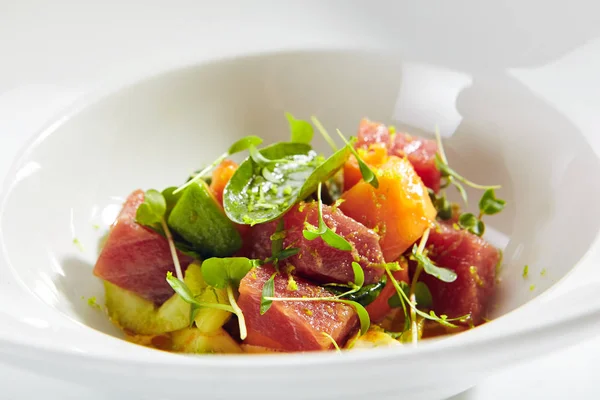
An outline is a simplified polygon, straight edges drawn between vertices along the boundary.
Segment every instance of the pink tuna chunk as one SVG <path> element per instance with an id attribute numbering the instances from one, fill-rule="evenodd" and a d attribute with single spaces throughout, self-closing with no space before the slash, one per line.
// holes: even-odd
<path id="1" fill-rule="evenodd" d="M 298 351 L 311 351 L 332 349 L 332 343 L 323 333 L 329 334 L 341 347 L 345 343 L 349 336 L 357 327 L 358 319 L 352 307 L 341 303 L 323 302 L 273 302 L 270 308 L 264 315 L 260 315 L 261 294 L 264 284 L 274 272 L 274 268 L 269 265 L 264 265 L 249 272 L 240 284 L 238 304 L 242 310 L 245 318 L 248 334 L 244 343 L 276 350 L 289 352 Z M 288 280 L 286 274 L 277 274 L 274 280 L 275 297 L 325 297 L 333 295 L 324 288 L 310 283 L 300 278 L 296 278 L 297 290 L 288 290 Z"/>
<path id="2" fill-rule="evenodd" d="M 175 270 L 167 240 L 159 234 L 136 223 L 135 218 L 137 209 L 144 199 L 144 192 L 138 189 L 128 197 L 116 221 L 111 228 L 107 240 L 94 268 L 94 274 L 99 277 L 155 303 L 160 304 L 167 300 L 174 292 L 166 281 L 166 275 L 169 270 L 175 275 Z M 183 269 L 190 263 L 193 259 L 178 252 L 178 256 Z"/>
<path id="3" fill-rule="evenodd" d="M 435 164 L 435 155 L 438 150 L 436 141 L 412 136 L 406 133 L 397 132 L 393 137 L 389 133 L 388 127 L 386 125 L 371 121 L 367 119 L 363 119 L 360 123 L 358 135 L 358 141 L 356 146 L 367 149 L 371 144 L 378 143 L 385 143 L 390 155 L 395 155 L 401 157 L 406 156 L 425 185 L 435 191 L 439 191 L 441 175 Z"/>
<path id="4" fill-rule="evenodd" d="M 439 315 L 444 314 L 451 318 L 470 314 L 474 324 L 481 323 L 495 290 L 495 279 L 496 267 L 500 258 L 499 251 L 483 239 L 464 230 L 456 230 L 450 224 L 442 223 L 439 229 L 431 231 L 427 245 L 432 247 L 429 257 L 438 266 L 448 268 L 456 272 L 457 278 L 453 283 L 446 283 L 426 274 L 422 274 L 420 279 L 426 283 L 432 293 L 434 310 Z"/>
<path id="5" fill-rule="evenodd" d="M 285 260 L 286 264 L 294 266 L 296 274 L 319 283 L 346 283 L 354 281 L 354 274 L 351 265 L 353 261 L 357 261 L 363 269 L 365 277 L 365 285 L 379 281 L 384 272 L 382 266 L 384 262 L 383 254 L 379 242 L 379 235 L 353 219 L 346 216 L 338 209 L 323 204 L 323 217 L 328 227 L 347 240 L 353 247 L 353 251 L 344 251 L 333 248 L 327 244 L 319 237 L 311 241 L 304 238 L 302 232 L 305 228 L 305 221 L 316 227 L 318 223 L 318 207 L 316 202 L 298 204 L 284 216 L 284 227 L 286 234 L 283 244 L 284 248 L 291 247 L 301 248 L 299 253 Z M 270 222 L 252 227 L 244 254 L 252 258 L 264 259 L 271 256 L 271 242 L 270 237 L 275 231 L 277 222 Z"/>

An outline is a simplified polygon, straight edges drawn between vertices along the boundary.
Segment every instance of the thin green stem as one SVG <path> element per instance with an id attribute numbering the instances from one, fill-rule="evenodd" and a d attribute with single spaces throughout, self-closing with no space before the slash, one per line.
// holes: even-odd
<path id="1" fill-rule="evenodd" d="M 194 301 L 194 304 L 200 307 L 211 308 L 226 311 L 231 313 L 235 313 L 235 312 L 234 308 L 228 305 L 216 303 L 211 303 Z"/>
<path id="2" fill-rule="evenodd" d="M 335 340 L 332 336 L 325 332 L 321 332 L 323 336 L 324 336 L 329 339 L 332 343 L 334 347 L 337 352 L 341 352 L 341 350 L 339 346 Z"/>
<path id="3" fill-rule="evenodd" d="M 228 284 L 227 289 L 227 293 L 230 304 L 234 312 L 238 318 L 239 323 L 240 337 L 241 340 L 245 340 L 247 336 L 247 330 L 244 316 L 242 311 L 239 307 L 235 299 L 233 292 L 232 286 Z"/>
<path id="4" fill-rule="evenodd" d="M 183 282 L 184 279 L 180 263 L 177 254 L 177 252 L 172 235 L 168 226 L 164 219 L 165 218 L 161 218 L 161 224 L 169 245 L 170 250 L 173 262 L 175 267 L 176 275 L 179 280 Z"/>
<path id="5" fill-rule="evenodd" d="M 197 174 L 190 180 L 184 184 L 173 191 L 173 194 L 177 194 L 189 186 L 198 181 L 219 164 L 227 157 L 228 153 L 225 153 L 220 156 L 211 164 L 202 170 Z"/>
<path id="6" fill-rule="evenodd" d="M 333 140 L 326 130 L 320 122 L 316 117 L 312 116 L 311 120 L 313 123 L 317 128 L 325 140 L 329 145 L 335 153 L 338 149 L 338 148 Z"/>

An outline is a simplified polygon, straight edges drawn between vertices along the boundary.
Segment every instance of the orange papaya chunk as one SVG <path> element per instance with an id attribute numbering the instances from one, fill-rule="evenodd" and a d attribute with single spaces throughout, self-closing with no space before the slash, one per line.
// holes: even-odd
<path id="1" fill-rule="evenodd" d="M 344 213 L 367 227 L 375 230 L 381 236 L 380 243 L 386 262 L 394 261 L 416 241 L 421 237 L 426 229 L 432 227 L 436 216 L 436 211 L 430 199 L 426 188 L 409 161 L 405 158 L 390 156 L 387 161 L 375 170 L 379 183 L 379 187 L 375 188 L 370 184 L 363 181 L 359 182 L 349 190 L 342 194 L 343 202 L 339 207 Z"/>

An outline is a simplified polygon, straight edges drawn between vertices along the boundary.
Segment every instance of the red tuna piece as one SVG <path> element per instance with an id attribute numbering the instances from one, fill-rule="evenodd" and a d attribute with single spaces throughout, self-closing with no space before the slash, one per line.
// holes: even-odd
<path id="1" fill-rule="evenodd" d="M 475 325 L 481 323 L 495 289 L 495 283 L 496 267 L 500 257 L 499 251 L 481 238 L 464 230 L 456 230 L 451 225 L 443 223 L 439 228 L 431 231 L 427 244 L 428 248 L 432 246 L 429 255 L 430 259 L 439 266 L 451 269 L 457 273 L 457 279 L 451 283 L 446 283 L 426 274 L 422 274 L 421 278 L 428 286 L 432 294 L 434 311 L 439 315 L 444 314 L 451 318 L 471 314 L 472 321 Z"/>
<path id="2" fill-rule="evenodd" d="M 368 149 L 371 144 L 382 143 L 389 149 L 392 145 L 391 138 L 388 127 L 384 124 L 371 121 L 364 117 L 360 122 L 357 137 L 357 142 L 356 147 Z"/>
<path id="3" fill-rule="evenodd" d="M 252 270 L 240 282 L 238 304 L 243 312 L 246 322 L 248 333 L 245 344 L 264 347 L 280 351 L 292 352 L 297 351 L 312 351 L 332 349 L 332 343 L 323 333 L 329 334 L 341 347 L 358 326 L 358 319 L 353 308 L 345 304 L 329 302 L 301 302 L 291 301 L 273 302 L 270 308 L 264 315 L 259 315 L 261 295 L 264 284 L 274 272 L 274 267 L 267 265 Z M 279 274 L 274 279 L 275 297 L 328 297 L 333 295 L 326 289 L 310 283 L 300 278 L 296 278 L 297 290 L 288 290 L 288 280 L 286 276 Z"/>
<path id="4" fill-rule="evenodd" d="M 364 270 L 365 285 L 379 281 L 385 270 L 381 266 L 385 262 L 379 242 L 380 237 L 373 231 L 351 218 L 346 216 L 338 209 L 323 204 L 323 217 L 328 227 L 347 240 L 353 247 L 353 251 L 343 251 L 331 247 L 320 238 L 310 241 L 304 238 L 302 232 L 305 228 L 305 221 L 316 227 L 318 223 L 318 206 L 316 202 L 298 204 L 284 216 L 284 227 L 286 234 L 284 241 L 284 247 L 300 247 L 299 253 L 285 260 L 287 264 L 294 266 L 296 274 L 319 283 L 346 283 L 354 281 L 354 275 L 351 264 L 356 260 Z M 271 243 L 270 236 L 276 231 L 277 221 L 254 226 L 250 234 L 251 243 L 247 244 L 245 254 L 252 258 L 264 259 L 271 256 Z"/>
<path id="5" fill-rule="evenodd" d="M 128 197 L 117 219 L 111 228 L 108 237 L 95 266 L 94 271 L 95 275 L 120 287 L 135 293 L 144 298 L 159 304 L 163 303 L 174 293 L 165 278 L 168 271 L 175 273 L 175 269 L 167 240 L 159 234 L 136 223 L 135 218 L 137 209 L 144 200 L 144 192 L 138 189 Z M 178 252 L 178 255 L 182 268 L 186 268 L 193 259 Z"/>
<path id="6" fill-rule="evenodd" d="M 416 172 L 421 178 L 424 184 L 429 188 L 437 192 L 439 191 L 441 175 L 435 164 L 435 156 L 438 150 L 437 144 L 435 140 L 426 139 L 418 137 L 414 137 L 405 133 L 396 133 L 392 146 L 389 153 L 400 157 L 406 156 L 413 166 Z"/>
<path id="7" fill-rule="evenodd" d="M 425 185 L 435 191 L 439 191 L 441 175 L 435 164 L 435 155 L 438 151 L 438 147 L 436 141 L 412 136 L 406 133 L 402 133 L 398 132 L 390 136 L 387 126 L 383 124 L 371 121 L 367 119 L 363 119 L 360 123 L 359 128 L 357 146 L 367 149 L 371 145 L 375 143 L 385 143 L 390 155 L 402 157 L 406 156 Z"/>

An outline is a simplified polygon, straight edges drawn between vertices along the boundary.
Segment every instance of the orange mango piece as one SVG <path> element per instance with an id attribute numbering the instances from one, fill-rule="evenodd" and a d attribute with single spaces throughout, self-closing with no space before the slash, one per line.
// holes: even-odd
<path id="1" fill-rule="evenodd" d="M 209 187 L 211 191 L 220 204 L 223 205 L 223 195 L 224 189 L 238 167 L 238 164 L 231 160 L 226 159 L 221 162 L 213 171 L 211 183 Z M 238 231 L 242 236 L 243 239 L 248 232 L 250 227 L 246 225 L 235 224 Z"/>
<path id="2" fill-rule="evenodd" d="M 375 170 L 380 186 L 376 189 L 369 183 L 360 181 L 349 190 L 342 194 L 344 201 L 339 207 L 344 213 L 367 227 L 375 230 L 381 237 L 380 242 L 385 260 L 389 262 L 394 261 L 416 241 L 421 237 L 426 229 L 432 227 L 436 216 L 436 211 L 429 197 L 427 190 L 408 159 L 390 156 L 387 161 Z"/>
<path id="3" fill-rule="evenodd" d="M 238 167 L 238 166 L 234 161 L 225 159 L 214 170 L 212 176 L 212 180 L 210 186 L 211 190 L 221 205 L 223 202 L 223 192 L 225 187 Z"/>
<path id="4" fill-rule="evenodd" d="M 384 143 L 376 143 L 369 146 L 368 151 L 362 148 L 358 148 L 357 151 L 366 164 L 372 167 L 379 167 L 387 161 L 388 157 L 387 149 Z M 362 177 L 358 163 L 354 156 L 350 156 L 344 166 L 344 191 L 348 190 L 361 181 Z"/>

